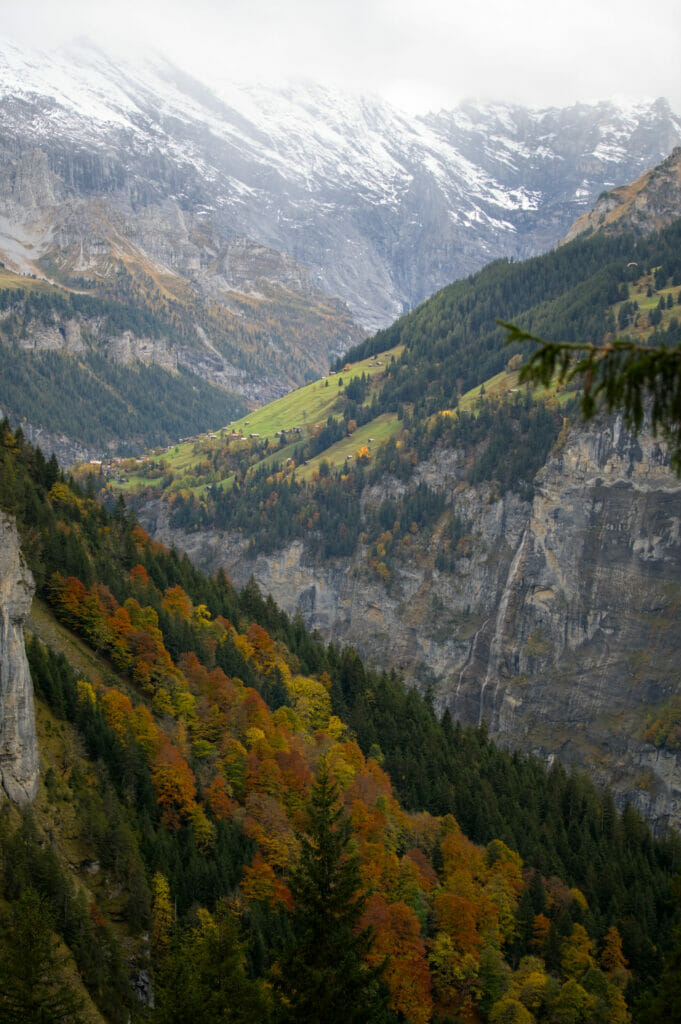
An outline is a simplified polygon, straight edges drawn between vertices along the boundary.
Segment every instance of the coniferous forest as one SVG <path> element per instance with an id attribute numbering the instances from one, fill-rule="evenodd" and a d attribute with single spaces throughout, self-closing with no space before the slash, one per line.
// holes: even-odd
<path id="1" fill-rule="evenodd" d="M 438 719 L 428 701 L 393 675 L 367 668 L 355 652 L 324 643 L 250 584 L 237 594 L 223 573 L 206 578 L 183 556 L 150 540 L 120 499 L 109 508 L 96 501 L 93 483 L 78 486 L 4 422 L 0 434 L 0 491 L 3 508 L 17 518 L 42 613 L 33 618 L 27 649 L 36 691 L 43 769 L 38 800 L 21 814 L 5 802 L 0 812 L 1 1018 L 8 1021 L 332 1021 L 649 1022 L 676 1018 L 681 843 L 675 835 L 658 838 L 630 807 L 618 814 L 610 794 L 598 792 L 586 777 L 496 748 L 484 732 Z"/>
<path id="2" fill-rule="evenodd" d="M 188 370 L 181 369 L 175 374 L 154 365 L 117 366 L 96 352 L 88 352 L 78 361 L 59 352 L 31 354 L 0 344 L 0 406 L 18 418 L 15 410 L 20 410 L 23 418 L 46 432 L 58 434 L 63 432 L 83 444 L 105 449 L 109 447 L 122 454 L 139 452 L 143 445 L 166 446 L 186 431 L 197 433 L 244 411 L 242 399 L 209 384 Z"/>

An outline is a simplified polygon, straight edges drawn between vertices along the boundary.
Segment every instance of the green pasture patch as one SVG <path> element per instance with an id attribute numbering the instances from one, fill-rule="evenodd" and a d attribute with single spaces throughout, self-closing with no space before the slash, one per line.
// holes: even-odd
<path id="1" fill-rule="evenodd" d="M 164 476 L 154 477 L 147 477 L 130 474 L 125 479 L 113 481 L 117 491 L 129 492 L 149 488 L 160 488 L 163 482 Z"/>
<path id="2" fill-rule="evenodd" d="M 459 410 L 470 412 L 476 401 L 482 397 L 497 397 L 508 393 L 518 386 L 518 373 L 514 371 L 504 370 L 467 392 L 460 398 L 458 406 Z"/>
<path id="3" fill-rule="evenodd" d="M 264 438 L 271 438 L 282 430 L 288 431 L 300 427 L 301 435 L 318 424 L 325 425 L 329 415 L 333 415 L 337 400 L 343 393 L 345 387 L 351 380 L 364 374 L 370 378 L 383 374 L 392 357 L 397 358 L 403 349 L 401 345 L 388 351 L 353 364 L 350 368 L 303 386 L 232 423 L 226 433 L 228 438 L 230 432 L 238 432 L 246 437 L 254 433 Z"/>
<path id="4" fill-rule="evenodd" d="M 288 458 L 293 458 L 297 447 L 302 443 L 302 435 L 299 439 L 267 455 L 257 463 L 250 467 L 249 472 L 255 471 L 265 467 L 269 468 L 279 464 L 284 468 Z"/>
<path id="5" fill-rule="evenodd" d="M 549 397 L 560 406 L 567 404 L 574 396 L 574 388 L 554 383 L 547 388 L 537 385 L 532 388 L 528 385 L 519 383 L 517 371 L 504 370 L 473 388 L 461 396 L 455 409 L 442 410 L 441 414 L 455 418 L 458 412 L 465 412 L 475 415 L 477 411 L 479 401 L 491 398 L 499 398 L 517 393 L 524 393 L 529 389 L 535 399 L 545 399 Z M 439 414 L 435 413 L 433 418 Z"/>
<path id="6" fill-rule="evenodd" d="M 624 302 L 637 302 L 638 309 L 633 315 L 646 316 L 659 308 L 660 297 L 664 300 L 664 306 L 661 310 L 661 319 L 658 325 L 636 325 L 632 323 L 623 328 L 616 327 L 615 335 L 619 337 L 626 336 L 645 339 L 656 330 L 663 330 L 669 327 L 670 321 L 674 318 L 681 321 L 681 307 L 677 303 L 678 295 L 680 290 L 679 286 L 666 287 L 659 290 L 653 290 L 651 295 L 647 294 L 648 285 L 652 282 L 652 277 L 645 277 L 629 285 L 629 299 L 617 302 L 611 308 L 617 324 L 620 310 Z M 671 308 L 665 308 L 670 293 L 673 301 Z"/>
<path id="7" fill-rule="evenodd" d="M 309 480 L 318 469 L 322 461 L 326 460 L 331 468 L 352 468 L 357 450 L 366 445 L 372 456 L 381 444 L 400 432 L 401 424 L 395 413 L 385 413 L 359 428 L 351 435 L 340 440 L 296 471 L 296 477 L 301 480 Z"/>
<path id="8" fill-rule="evenodd" d="M 174 473 L 176 485 L 182 486 L 182 476 L 192 476 L 195 468 L 217 447 L 229 444 L 233 451 L 238 451 L 240 444 L 247 450 L 253 433 L 263 440 L 268 440 L 285 430 L 289 443 L 281 450 L 268 454 L 250 470 L 279 463 L 284 467 L 298 445 L 317 427 L 324 427 L 329 417 L 342 411 L 341 397 L 350 381 L 365 374 L 370 380 L 382 376 L 393 358 L 401 354 L 403 346 L 397 347 L 353 364 L 350 368 L 309 383 L 216 431 L 214 438 L 206 434 L 180 442 L 161 454 L 150 456 L 155 467 L 162 461 L 166 471 Z M 375 432 L 369 423 L 354 435 L 359 440 L 353 445 L 352 437 L 340 442 L 343 454 L 336 464 L 345 461 L 345 457 L 367 441 L 363 439 L 374 435 L 376 444 L 394 432 L 392 428 L 387 432 L 380 416 Z M 127 470 L 124 481 L 116 481 L 115 488 L 130 492 L 150 486 L 158 486 L 158 479 L 149 475 L 149 464 L 141 464 L 139 471 Z M 204 492 L 207 485 L 203 482 L 187 488 L 197 495 Z M 325 457 L 324 453 L 310 463 L 316 465 Z M 244 438 L 241 443 L 234 434 Z M 335 452 L 336 446 L 329 450 Z"/>

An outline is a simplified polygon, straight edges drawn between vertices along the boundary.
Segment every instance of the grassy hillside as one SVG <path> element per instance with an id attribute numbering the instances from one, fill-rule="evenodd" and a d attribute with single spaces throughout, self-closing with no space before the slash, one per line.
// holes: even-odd
<path id="1" fill-rule="evenodd" d="M 511 487 L 530 497 L 533 477 L 559 433 L 572 402 L 571 392 L 554 390 L 535 397 L 517 386 L 517 356 L 506 369 L 462 396 L 455 407 L 417 421 L 410 411 L 380 412 L 380 397 L 395 371 L 400 354 L 399 348 L 349 364 L 330 377 L 311 384 L 212 435 L 198 437 L 139 463 L 127 462 L 113 467 L 109 484 L 142 501 L 151 494 L 161 494 L 170 504 L 172 524 L 186 528 L 208 525 L 212 528 L 242 531 L 250 540 L 250 551 L 272 551 L 295 539 L 304 539 L 309 551 L 323 558 L 352 554 L 360 543 L 365 547 L 368 570 L 389 577 L 391 565 L 399 556 L 403 539 L 412 553 L 438 536 L 445 556 L 452 542 L 451 529 L 462 536 L 456 517 L 453 525 L 435 528 L 440 518 L 452 518 L 441 493 L 434 485 L 409 483 L 415 468 L 437 445 L 460 446 L 479 453 L 465 472 L 471 482 L 494 481 L 501 493 Z M 408 487 L 405 494 L 363 507 L 362 515 L 356 512 L 363 493 L 387 476 L 398 477 Z M 385 530 L 391 531 L 389 553 L 385 544 Z M 82 467 L 83 478 L 95 467 Z"/>
<path id="2" fill-rule="evenodd" d="M 346 414 L 361 408 L 360 419 L 370 413 L 372 396 L 376 394 L 400 351 L 399 348 L 345 366 L 344 370 L 298 388 L 279 399 L 234 421 L 217 431 L 192 438 L 155 457 L 150 458 L 139 465 L 125 467 L 126 482 L 123 490 L 134 491 L 147 483 L 158 490 L 171 475 L 177 482 L 177 489 L 188 489 L 200 495 L 208 484 L 231 485 L 245 457 L 250 473 L 259 468 L 286 465 L 292 472 L 291 462 L 296 461 L 299 469 L 304 446 L 319 437 L 330 422 L 337 424 L 342 436 L 323 451 L 330 465 L 341 467 L 353 443 L 347 443 Z M 368 421 L 376 424 L 376 436 L 371 443 L 379 444 L 399 430 L 395 416 Z M 365 443 L 372 432 L 365 423 L 358 439 Z M 353 398 L 357 386 L 362 393 L 362 401 L 358 404 Z M 303 475 L 311 476 L 312 466 Z"/>

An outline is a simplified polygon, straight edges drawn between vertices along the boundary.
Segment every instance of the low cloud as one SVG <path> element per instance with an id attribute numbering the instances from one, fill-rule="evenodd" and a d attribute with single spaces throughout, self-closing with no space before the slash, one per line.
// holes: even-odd
<path id="1" fill-rule="evenodd" d="M 608 0 L 525 0 L 517 3 L 438 0 L 293 0 L 284 3 L 268 0 L 136 0 L 121 0 L 112 8 L 79 0 L 22 0 L 21 4 L 0 2 L 4 35 L 50 48 L 81 34 L 118 51 L 131 51 L 153 46 L 193 73 L 210 80 L 228 79 L 278 81 L 294 76 L 380 95 L 412 111 L 454 105 L 463 98 L 503 99 L 535 106 L 559 105 L 617 97 L 635 101 L 663 95 L 681 112 L 681 85 L 677 60 L 681 45 L 681 7 L 676 0 L 659 0 L 647 17 L 635 0 L 622 0 L 615 6 Z"/>

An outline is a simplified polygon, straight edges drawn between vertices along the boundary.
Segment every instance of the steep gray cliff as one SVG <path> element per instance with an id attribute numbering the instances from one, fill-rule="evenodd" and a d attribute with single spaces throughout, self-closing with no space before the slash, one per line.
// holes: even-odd
<path id="1" fill-rule="evenodd" d="M 0 146 L 0 259 L 4 267 L 23 276 L 2 286 L 23 285 L 26 275 L 67 286 L 56 291 L 51 314 L 24 311 L 22 298 L 4 303 L 0 313 L 0 339 L 28 352 L 53 351 L 75 356 L 94 348 L 107 358 L 125 364 L 138 360 L 173 372 L 181 365 L 212 382 L 262 403 L 274 399 L 309 376 L 325 372 L 330 357 L 348 349 L 364 336 L 341 303 L 322 293 L 304 267 L 291 257 L 243 237 L 225 239 L 208 218 L 188 212 L 174 197 L 138 209 L 127 194 L 97 196 L 73 194 L 50 166 L 48 149 L 30 148 L 19 156 L 3 154 Z M 166 318 L 155 322 L 156 337 L 146 336 L 144 326 L 126 330 L 112 325 L 96 302 L 89 312 L 65 313 L 59 303 L 75 284 L 77 295 L 85 291 L 147 311 L 146 328 L 168 301 L 173 301 L 180 320 Z M 6 333 L 5 328 L 17 315 L 22 323 L 21 338 Z"/>
<path id="2" fill-rule="evenodd" d="M 681 825 L 681 758 L 672 750 L 658 749 L 644 739 L 646 727 L 681 691 L 678 657 L 681 622 L 681 482 L 671 476 L 663 449 L 648 435 L 633 443 L 617 419 L 602 428 L 576 432 L 540 472 L 531 513 L 476 651 L 454 690 L 448 685 L 440 696 L 463 721 L 488 720 L 492 734 L 520 747 L 582 765 L 657 822 Z"/>
<path id="3" fill-rule="evenodd" d="M 514 747 L 588 768 L 598 780 L 612 784 L 620 801 L 629 800 L 661 827 L 668 821 L 681 828 L 681 757 L 673 750 L 645 741 L 646 728 L 681 692 L 678 656 L 681 631 L 681 482 L 670 473 L 666 452 L 649 434 L 633 440 L 617 419 L 573 430 L 539 473 L 532 504 L 509 493 L 497 501 L 488 488 L 462 486 L 463 464 L 457 451 L 439 451 L 418 468 L 420 478 L 445 491 L 458 516 L 471 525 L 452 572 L 439 572 L 435 565 L 436 533 L 429 547 L 396 567 L 387 587 L 367 570 L 366 553 L 360 550 L 350 561 L 314 562 L 299 541 L 274 555 L 247 559 L 241 538 L 206 531 L 185 535 L 170 529 L 163 507 L 151 506 L 141 513 L 159 539 L 176 543 L 207 568 L 223 565 L 239 586 L 253 573 L 260 587 L 290 613 L 300 611 L 309 626 L 341 642 L 354 644 L 373 664 L 396 667 L 419 686 L 434 682 L 439 707 L 467 724 L 486 721 L 494 737 Z M 380 495 L 366 491 L 362 502 L 380 502 Z"/>
<path id="4" fill-rule="evenodd" d="M 13 520 L 0 512 L 0 785 L 5 794 L 20 806 L 33 800 L 37 792 L 39 776 L 39 757 L 36 734 L 32 682 L 25 651 L 22 628 L 30 609 L 34 588 L 33 579 L 22 558 L 17 530 Z"/>

